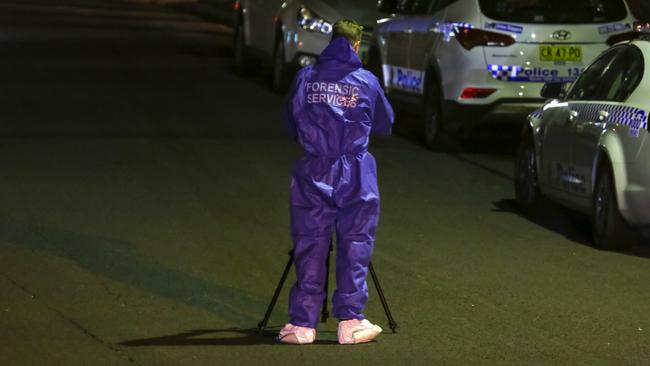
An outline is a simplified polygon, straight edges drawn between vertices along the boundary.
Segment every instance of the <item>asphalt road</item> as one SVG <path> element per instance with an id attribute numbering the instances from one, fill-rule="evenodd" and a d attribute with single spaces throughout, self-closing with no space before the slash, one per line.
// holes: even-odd
<path id="1" fill-rule="evenodd" d="M 643 245 L 628 253 L 601 252 L 589 246 L 584 221 L 555 206 L 533 221 L 515 211 L 511 183 L 514 142 L 483 143 L 471 153 L 433 153 L 421 147 L 404 117 L 394 138 L 373 141 L 372 150 L 378 160 L 383 210 L 374 263 L 400 329 L 398 334 L 385 333 L 375 343 L 350 347 L 336 345 L 335 320 L 320 327 L 318 344 L 302 347 L 276 344 L 270 335 L 260 337 L 254 332 L 288 257 L 288 173 L 300 150 L 283 132 L 280 119 L 283 97 L 270 93 L 263 73 L 240 77 L 231 72 L 230 29 L 144 1 L 75 0 L 1 0 L 0 5 L 0 243 L 0 365 L 261 365 L 265 364 L 408 365 L 650 365 L 650 251 Z M 375 292 L 371 291 L 367 317 L 388 328 Z M 270 322 L 276 331 L 286 320 L 286 290 Z"/>

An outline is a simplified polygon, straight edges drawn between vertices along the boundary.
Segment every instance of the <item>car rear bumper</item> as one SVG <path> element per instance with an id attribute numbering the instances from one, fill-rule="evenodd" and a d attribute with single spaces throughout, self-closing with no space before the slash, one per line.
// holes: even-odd
<path id="1" fill-rule="evenodd" d="M 470 132 L 474 129 L 481 126 L 519 126 L 526 121 L 526 116 L 543 105 L 544 99 L 531 98 L 529 99 L 501 99 L 486 105 L 473 105 L 462 104 L 456 101 L 447 101 L 443 102 L 443 113 L 445 120 L 445 128 L 451 131 L 455 130 L 462 133 L 466 132 Z"/>

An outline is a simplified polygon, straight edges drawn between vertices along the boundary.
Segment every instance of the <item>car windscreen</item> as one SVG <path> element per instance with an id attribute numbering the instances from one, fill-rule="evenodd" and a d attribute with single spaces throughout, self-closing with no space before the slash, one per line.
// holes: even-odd
<path id="1" fill-rule="evenodd" d="M 323 0 L 321 1 L 340 13 L 342 17 L 352 19 L 364 25 L 364 30 L 372 32 L 372 26 L 376 24 L 376 20 L 384 16 L 377 8 L 377 0 Z"/>
<path id="2" fill-rule="evenodd" d="M 627 10 L 622 0 L 479 0 L 481 9 L 486 16 L 495 20 L 502 21 L 524 23 L 551 24 L 582 24 L 610 22 L 623 20 L 627 15 Z"/>
<path id="3" fill-rule="evenodd" d="M 370 9 L 371 8 L 377 8 L 377 0 L 323 0 L 323 2 L 331 6 L 342 7 L 344 8 L 351 5 L 356 6 L 366 7 Z"/>

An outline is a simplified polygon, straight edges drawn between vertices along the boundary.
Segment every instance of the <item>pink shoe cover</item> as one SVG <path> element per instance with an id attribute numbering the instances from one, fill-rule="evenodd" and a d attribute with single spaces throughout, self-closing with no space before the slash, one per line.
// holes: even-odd
<path id="1" fill-rule="evenodd" d="M 382 328 L 371 323 L 367 319 L 362 320 L 352 319 L 353 320 L 340 321 L 338 327 L 338 338 L 340 344 L 354 344 L 370 342 L 382 332 Z"/>
<path id="2" fill-rule="evenodd" d="M 278 339 L 280 342 L 292 344 L 309 344 L 314 342 L 316 335 L 316 330 L 312 328 L 297 326 L 295 326 L 289 323 L 284 326 L 278 335 Z"/>

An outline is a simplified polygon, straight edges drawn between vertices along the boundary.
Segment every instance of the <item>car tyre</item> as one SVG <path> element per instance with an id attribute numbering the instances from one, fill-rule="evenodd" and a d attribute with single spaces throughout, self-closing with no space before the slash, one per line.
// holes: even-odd
<path id="1" fill-rule="evenodd" d="M 616 195 L 614 177 L 611 168 L 608 164 L 602 164 L 598 170 L 597 178 L 593 197 L 592 214 L 592 228 L 594 245 L 599 249 L 608 250 L 621 250 L 626 249 L 634 244 L 634 238 L 629 227 L 627 225 L 619 212 Z"/>
<path id="2" fill-rule="evenodd" d="M 277 40 L 274 50 L 272 69 L 272 75 L 271 84 L 272 90 L 278 93 L 286 93 L 289 88 L 290 79 L 289 70 L 289 65 L 285 61 L 285 47 L 281 38 Z"/>
<path id="3" fill-rule="evenodd" d="M 243 22 L 239 22 L 235 31 L 233 41 L 234 68 L 237 73 L 244 74 L 251 70 L 251 66 L 252 60 L 249 54 L 245 41 Z"/>
<path id="4" fill-rule="evenodd" d="M 425 90 L 425 94 L 423 110 L 423 140 L 425 145 L 432 150 L 450 150 L 455 147 L 457 142 L 450 133 L 444 130 L 444 117 L 442 111 L 442 94 L 439 86 L 436 80 L 431 80 L 428 84 Z"/>
<path id="5" fill-rule="evenodd" d="M 527 214 L 531 214 L 535 212 L 543 200 L 542 194 L 539 188 L 536 153 L 533 136 L 530 131 L 524 134 L 518 148 L 515 163 L 514 181 L 515 195 L 518 208 L 523 212 Z"/>

